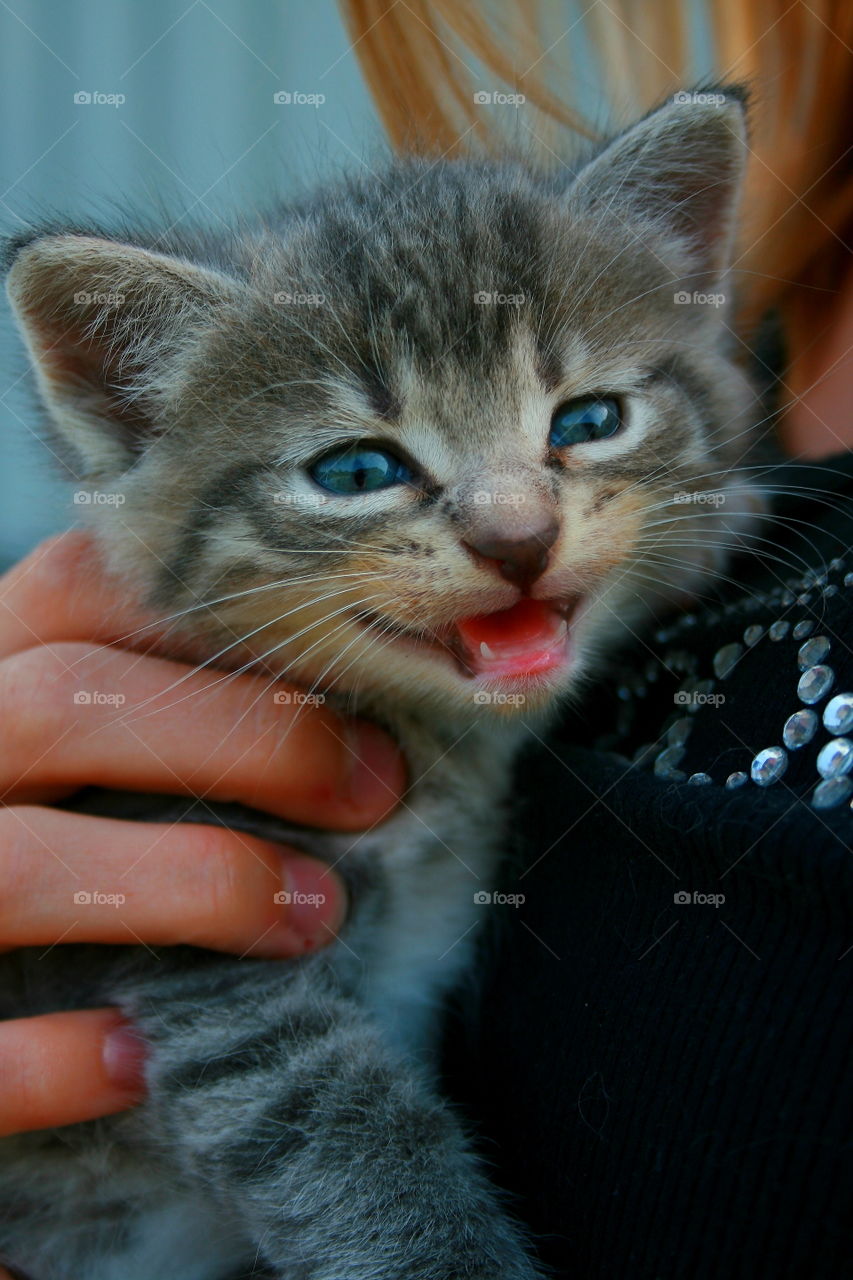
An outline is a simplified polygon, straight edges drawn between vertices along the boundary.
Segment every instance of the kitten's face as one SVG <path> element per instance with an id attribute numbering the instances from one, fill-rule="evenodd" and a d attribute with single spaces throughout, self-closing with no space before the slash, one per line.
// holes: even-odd
<path id="1" fill-rule="evenodd" d="M 567 194 L 514 168 L 399 165 L 378 180 L 316 202 L 308 217 L 242 240 L 215 271 L 202 267 L 96 240 L 38 242 L 18 257 L 11 290 L 40 363 L 44 393 L 75 439 L 108 549 L 165 614 L 190 609 L 179 625 L 231 664 L 255 657 L 305 687 L 354 694 L 370 708 L 428 703 L 445 715 L 531 712 L 575 685 L 597 655 L 661 603 L 695 589 L 753 503 L 734 470 L 753 396 L 722 350 L 722 306 L 678 301 L 685 281 L 716 274 L 736 176 L 724 175 L 704 234 L 637 203 L 602 216 L 600 184 L 617 190 L 636 169 L 636 146 L 626 162 L 598 157 Z M 119 303 L 69 304 L 68 295 L 95 297 L 110 284 Z M 679 171 L 682 206 L 693 153 Z M 55 316 L 66 305 L 59 343 Z"/>

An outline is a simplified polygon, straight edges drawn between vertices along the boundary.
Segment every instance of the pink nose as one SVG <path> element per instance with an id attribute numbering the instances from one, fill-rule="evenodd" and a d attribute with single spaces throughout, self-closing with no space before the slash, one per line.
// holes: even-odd
<path id="1" fill-rule="evenodd" d="M 476 557 L 492 564 L 504 579 L 527 591 L 545 571 L 548 566 L 551 551 L 560 530 L 557 521 L 551 521 L 538 529 L 512 537 L 486 531 L 468 540 L 464 544 Z"/>

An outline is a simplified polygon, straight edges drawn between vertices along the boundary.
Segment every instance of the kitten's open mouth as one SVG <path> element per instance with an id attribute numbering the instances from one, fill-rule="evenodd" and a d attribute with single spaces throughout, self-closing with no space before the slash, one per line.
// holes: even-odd
<path id="1" fill-rule="evenodd" d="M 581 599 L 576 596 L 566 601 L 548 601 L 523 598 L 510 608 L 496 612 L 464 618 L 433 632 L 406 628 L 383 615 L 363 610 L 356 615 L 361 622 L 387 635 L 393 635 L 422 649 L 428 649 L 451 656 L 463 674 L 469 677 L 516 678 L 539 675 L 565 664 L 569 657 L 570 625 Z"/>

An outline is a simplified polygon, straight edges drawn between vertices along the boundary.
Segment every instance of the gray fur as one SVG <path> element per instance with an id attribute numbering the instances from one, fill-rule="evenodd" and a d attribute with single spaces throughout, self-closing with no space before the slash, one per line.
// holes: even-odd
<path id="1" fill-rule="evenodd" d="M 732 92 L 721 105 L 669 103 L 601 150 L 571 179 L 517 162 L 400 160 L 224 237 L 40 233 L 13 245 L 9 288 L 57 440 L 93 501 L 86 508 L 114 572 L 225 666 L 250 661 L 387 724 L 405 746 L 414 784 L 395 816 L 362 838 L 291 830 L 258 815 L 199 807 L 179 816 L 227 822 L 298 844 L 337 865 L 350 884 L 353 909 L 340 943 L 297 962 L 237 961 L 201 951 L 61 946 L 41 960 L 27 950 L 2 958 L 1 1015 L 115 1002 L 135 1019 L 152 1048 L 146 1102 L 125 1115 L 0 1143 L 0 1256 L 36 1280 L 227 1280 L 252 1270 L 286 1280 L 529 1280 L 539 1273 L 459 1125 L 433 1085 L 436 1010 L 469 964 L 480 911 L 473 895 L 494 883 L 512 758 L 530 722 L 541 727 L 559 696 L 574 691 L 618 638 L 719 570 L 757 506 L 740 466 L 755 396 L 730 355 L 725 307 L 673 304 L 678 290 L 724 290 L 743 155 L 743 108 Z M 589 604 L 573 630 L 576 658 L 568 673 L 530 688 L 523 708 L 481 705 L 452 665 L 366 630 L 352 614 L 363 607 L 410 631 L 511 606 L 519 592 L 472 560 L 464 542 L 535 518 L 558 520 L 561 535 L 546 579 L 549 598 L 584 590 Z M 423 471 L 419 491 L 315 504 L 303 467 L 326 447 L 366 437 L 387 439 Z M 626 436 L 551 457 L 544 444 L 555 405 L 587 391 L 618 392 L 629 406 Z M 118 800 L 121 813 L 166 821 L 178 802 Z M 713 508 L 679 504 L 679 491 L 724 495 Z M 482 305 L 479 292 L 524 298 L 522 302 Z M 481 493 L 514 495 L 506 506 L 483 504 Z M 293 295 L 324 295 L 323 304 L 292 302 Z M 122 506 L 97 501 L 102 492 L 122 495 Z"/>

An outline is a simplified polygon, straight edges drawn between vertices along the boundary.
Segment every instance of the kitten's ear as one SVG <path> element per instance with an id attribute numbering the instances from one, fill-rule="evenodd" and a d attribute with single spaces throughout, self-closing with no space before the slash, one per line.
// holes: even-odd
<path id="1" fill-rule="evenodd" d="M 642 225 L 679 238 L 690 251 L 692 272 L 718 277 L 730 261 L 740 191 L 747 153 L 745 93 L 736 87 L 691 93 L 679 93 L 610 143 L 581 170 L 567 192 L 567 207 L 600 218 L 614 217 L 636 230 L 642 239 Z"/>
<path id="2" fill-rule="evenodd" d="M 45 237 L 25 245 L 14 256 L 8 278 L 8 294 L 34 364 L 41 393 L 58 431 L 82 465 L 74 468 L 82 475 L 114 474 L 125 468 L 158 429 L 158 400 L 162 403 L 171 364 L 174 377 L 175 355 L 204 319 L 233 295 L 239 285 L 210 270 L 148 250 L 85 235 L 65 234 Z"/>

